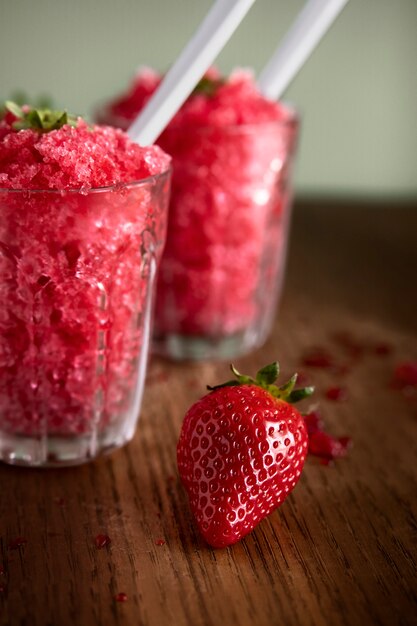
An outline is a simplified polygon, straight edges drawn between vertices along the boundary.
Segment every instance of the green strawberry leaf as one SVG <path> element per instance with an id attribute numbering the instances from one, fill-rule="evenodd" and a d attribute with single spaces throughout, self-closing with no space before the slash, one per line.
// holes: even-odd
<path id="1" fill-rule="evenodd" d="M 294 388 L 298 378 L 298 374 L 296 372 L 286 383 L 278 388 L 278 390 L 283 397 L 285 397 L 289 396 L 292 392 Z"/>
<path id="2" fill-rule="evenodd" d="M 57 110 L 30 108 L 27 111 L 12 101 L 7 101 L 5 104 L 7 110 L 11 112 L 17 119 L 13 124 L 13 128 L 17 130 L 28 129 L 36 130 L 40 132 L 47 132 L 61 128 L 65 125 L 77 126 L 77 117 L 69 114 L 64 110 Z"/>
<path id="3" fill-rule="evenodd" d="M 294 389 L 298 376 L 297 372 L 283 385 L 279 387 L 274 383 L 278 377 L 279 371 L 279 363 L 275 362 L 260 369 L 256 375 L 256 379 L 242 374 L 237 370 L 233 364 L 229 365 L 236 378 L 215 386 L 207 386 L 208 391 L 213 391 L 227 386 L 248 385 L 254 385 L 264 389 L 276 398 L 292 404 L 301 400 L 311 395 L 314 391 L 314 387 L 309 387 Z"/>
<path id="4" fill-rule="evenodd" d="M 17 118 L 19 119 L 24 117 L 24 113 L 21 107 L 21 106 L 14 102 L 10 101 L 6 101 L 5 104 L 5 108 L 10 112 Z"/>
<path id="5" fill-rule="evenodd" d="M 267 384 L 267 385 L 275 383 L 279 375 L 279 365 L 277 361 L 273 363 L 265 366 L 258 371 L 256 375 L 256 382 L 260 384 Z"/>
<path id="6" fill-rule="evenodd" d="M 291 391 L 291 392 L 286 399 L 289 403 L 295 403 L 300 401 L 308 397 L 314 393 L 314 387 L 310 386 L 311 387 L 307 387 L 298 389 Z"/>
<path id="7" fill-rule="evenodd" d="M 256 381 L 251 377 L 244 375 L 240 374 L 233 364 L 231 364 L 230 368 L 233 373 L 236 377 L 238 381 L 239 384 L 254 384 Z"/>
<path id="8" fill-rule="evenodd" d="M 206 96 L 211 97 L 215 94 L 218 88 L 224 83 L 224 79 L 214 79 L 204 76 L 197 84 L 193 90 L 191 95 L 196 95 L 201 94 Z"/>
<path id="9" fill-rule="evenodd" d="M 239 386 L 240 383 L 236 380 L 230 380 L 222 384 L 215 386 L 206 385 L 207 390 L 212 391 L 225 387 L 234 386 Z"/>
<path id="10" fill-rule="evenodd" d="M 26 115 L 26 119 L 28 123 L 30 128 L 42 130 L 43 128 L 43 120 L 41 114 L 41 112 L 35 109 L 29 111 Z"/>

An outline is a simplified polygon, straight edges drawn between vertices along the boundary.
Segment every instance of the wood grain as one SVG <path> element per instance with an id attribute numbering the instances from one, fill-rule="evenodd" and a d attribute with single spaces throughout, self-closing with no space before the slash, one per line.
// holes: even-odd
<path id="1" fill-rule="evenodd" d="M 154 358 L 150 365 L 142 415 L 135 438 L 128 446 L 87 466 L 57 470 L 30 470 L 0 465 L 0 573 L 0 626 L 99 626 L 132 624 L 143 626 L 173 624 L 177 626 L 279 625 L 294 626 L 417 625 L 417 395 L 406 395 L 389 387 L 393 369 L 402 360 L 417 359 L 417 294 L 415 275 L 417 264 L 417 207 L 299 203 L 296 207 L 292 231 L 287 281 L 273 333 L 264 348 L 238 361 L 239 369 L 252 372 L 269 360 L 281 360 L 287 373 L 299 368 L 304 351 L 317 345 L 329 348 L 339 362 L 350 364 L 344 375 L 325 370 L 308 370 L 329 432 L 352 436 L 354 444 L 347 458 L 326 467 L 310 457 L 298 486 L 285 503 L 240 543 L 226 550 L 211 550 L 199 537 L 176 473 L 175 449 L 182 418 L 189 405 L 204 393 L 206 383 L 214 384 L 227 375 L 227 363 L 175 364 Z M 333 336 L 340 331 L 351 333 L 367 349 L 353 359 Z M 343 385 L 349 393 L 346 402 L 332 403 L 323 396 L 328 385 Z M 371 348 L 381 341 L 393 347 L 392 353 L 378 356 Z M 93 539 L 100 533 L 111 537 L 111 545 L 98 550 Z M 20 537 L 27 542 L 12 549 L 9 544 Z M 127 602 L 116 602 L 115 595 L 125 593 Z"/>

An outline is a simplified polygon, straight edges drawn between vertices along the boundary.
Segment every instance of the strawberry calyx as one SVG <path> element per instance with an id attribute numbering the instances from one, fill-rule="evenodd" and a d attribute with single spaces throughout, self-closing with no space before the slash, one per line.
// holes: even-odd
<path id="1" fill-rule="evenodd" d="M 254 385 L 266 390 L 273 397 L 284 401 L 293 404 L 311 395 L 314 391 L 314 387 L 310 386 L 302 388 L 295 389 L 298 376 L 297 372 L 285 383 L 280 386 L 275 384 L 279 375 L 280 370 L 278 362 L 274 362 L 265 366 L 259 370 L 254 378 L 240 373 L 233 364 L 229 365 L 231 370 L 236 377 L 222 384 L 214 386 L 207 386 L 208 391 L 213 391 L 224 387 L 244 385 Z"/>
<path id="2" fill-rule="evenodd" d="M 203 76 L 197 84 L 192 93 L 192 95 L 203 95 L 209 97 L 214 96 L 219 87 L 220 87 L 225 83 L 224 79 L 220 78 L 215 78 L 205 75 L 207 76 Z"/>
<path id="3" fill-rule="evenodd" d="M 37 109 L 26 105 L 21 106 L 11 101 L 5 101 L 5 109 L 14 116 L 15 120 L 12 124 L 13 130 L 23 130 L 30 129 L 43 133 L 58 129 L 65 125 L 77 126 L 77 117 L 69 114 L 66 110 Z"/>

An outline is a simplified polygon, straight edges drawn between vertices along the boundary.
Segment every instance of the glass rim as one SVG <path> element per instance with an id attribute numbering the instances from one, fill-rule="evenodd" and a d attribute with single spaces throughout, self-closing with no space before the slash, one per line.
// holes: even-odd
<path id="1" fill-rule="evenodd" d="M 64 196 L 67 194 L 80 194 L 84 196 L 91 194 L 119 191 L 123 189 L 134 187 L 135 188 L 139 188 L 150 184 L 153 185 L 160 179 L 169 175 L 172 173 L 172 163 L 166 169 L 156 174 L 135 181 L 115 183 L 115 184 L 98 187 L 86 187 L 62 189 L 17 188 L 19 189 L 0 187 L 0 193 L 5 195 L 10 193 L 15 194 L 43 194 L 41 193 L 60 196 Z"/>
<path id="2" fill-rule="evenodd" d="M 274 120 L 265 120 L 258 122 L 251 122 L 239 124 L 227 124 L 223 125 L 203 124 L 192 125 L 185 127 L 180 124 L 172 124 L 172 126 L 168 126 L 161 132 L 160 137 L 165 133 L 170 131 L 197 132 L 210 130 L 239 131 L 244 130 L 248 132 L 252 129 L 258 129 L 261 127 L 284 127 L 298 126 L 300 122 L 300 114 L 296 107 L 289 103 L 282 102 L 286 114 L 282 118 Z M 98 125 L 113 125 L 105 120 L 108 114 L 110 120 L 114 120 L 115 127 L 126 130 L 133 123 L 134 118 L 130 119 L 114 113 L 111 110 L 110 105 L 105 104 L 96 108 L 96 113 L 99 117 Z"/>

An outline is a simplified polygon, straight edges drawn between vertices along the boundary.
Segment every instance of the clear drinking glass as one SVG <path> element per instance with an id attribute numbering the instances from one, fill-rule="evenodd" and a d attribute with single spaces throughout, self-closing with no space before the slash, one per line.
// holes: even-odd
<path id="1" fill-rule="evenodd" d="M 174 174 L 172 184 L 167 240 L 158 277 L 154 330 L 154 347 L 157 352 L 176 359 L 232 358 L 261 346 L 270 332 L 283 282 L 292 197 L 292 169 L 298 129 L 298 117 L 290 110 L 284 120 L 256 124 L 224 127 L 168 128 L 158 141 L 159 145 L 173 157 Z"/>
<path id="2" fill-rule="evenodd" d="M 46 466 L 75 464 L 86 461 L 129 441 L 134 434 L 141 403 L 149 344 L 152 305 L 155 277 L 165 239 L 170 170 L 137 182 L 96 189 L 68 191 L 0 190 L 0 459 L 12 464 Z"/>

